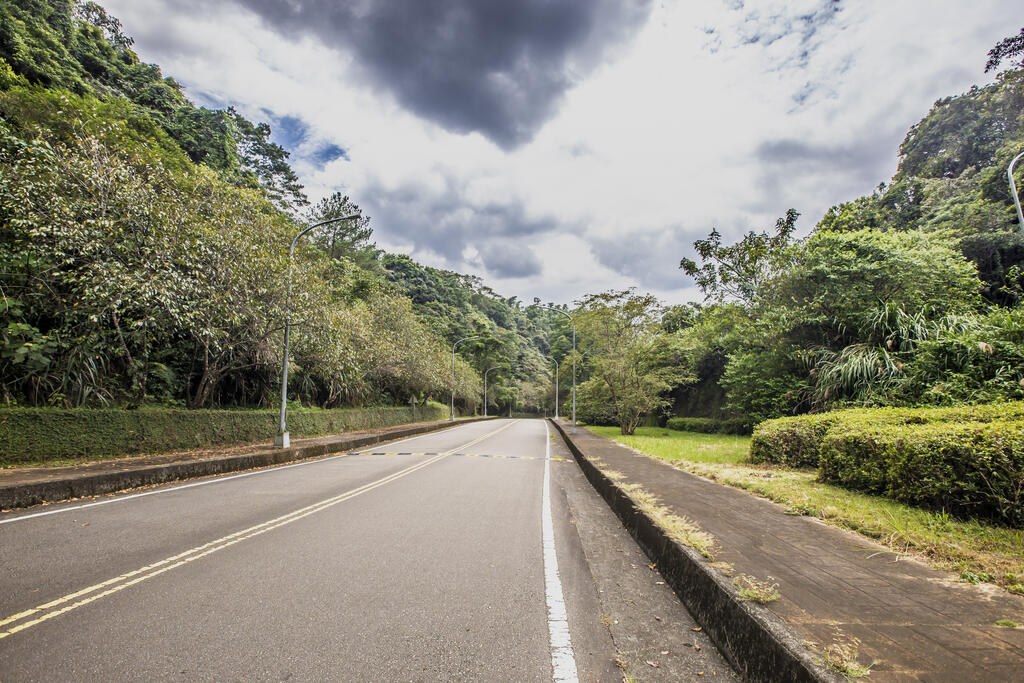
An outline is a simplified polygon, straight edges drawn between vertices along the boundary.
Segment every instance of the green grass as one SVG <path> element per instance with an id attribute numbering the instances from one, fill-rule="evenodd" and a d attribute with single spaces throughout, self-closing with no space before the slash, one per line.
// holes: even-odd
<path id="1" fill-rule="evenodd" d="M 596 426 L 588 428 L 591 432 L 617 440 L 632 448 L 668 461 L 683 460 L 700 463 L 740 463 L 747 459 L 750 448 L 751 436 L 742 436 L 679 431 L 653 427 L 639 427 L 632 436 L 622 436 L 618 427 L 606 427 Z"/>
<path id="2" fill-rule="evenodd" d="M 639 428 L 634 436 L 622 436 L 615 427 L 587 427 L 594 433 L 611 438 L 639 451 L 662 459 L 681 469 L 727 485 L 746 490 L 784 505 L 789 514 L 815 516 L 830 524 L 854 531 L 883 544 L 895 553 L 915 555 L 935 566 L 958 574 L 981 577 L 1012 592 L 1024 594 L 1024 531 L 967 520 L 906 505 L 885 498 L 863 494 L 819 482 L 815 471 L 791 469 L 776 465 L 747 463 L 750 437 L 673 431 L 661 428 Z"/>

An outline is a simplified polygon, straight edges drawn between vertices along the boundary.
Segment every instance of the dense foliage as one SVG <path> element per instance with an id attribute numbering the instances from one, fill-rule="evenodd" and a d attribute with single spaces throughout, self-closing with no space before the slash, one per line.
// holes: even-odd
<path id="1" fill-rule="evenodd" d="M 68 459 L 114 457 L 207 448 L 265 440 L 277 425 L 278 412 L 271 410 L 214 410 L 192 411 L 162 408 L 145 408 L 137 410 L 107 409 L 83 409 L 55 410 L 47 408 L 13 408 L 0 411 L 0 466 L 44 465 Z M 289 416 L 289 429 L 295 437 L 310 437 L 422 421 L 447 419 L 448 407 L 434 401 L 424 405 L 348 408 L 330 410 L 308 409 L 292 411 Z"/>
<path id="2" fill-rule="evenodd" d="M 751 461 L 819 469 L 822 481 L 893 498 L 897 500 L 964 516 L 985 517 L 1018 527 L 1024 522 L 1024 402 L 946 408 L 854 409 L 765 421 L 756 428 L 751 445 Z"/>
<path id="3" fill-rule="evenodd" d="M 548 313 L 524 313 L 518 302 L 501 298 L 474 280 L 422 267 L 407 258 L 382 254 L 373 244 L 368 216 L 338 222 L 308 235 L 289 264 L 287 247 L 303 225 L 357 213 L 359 207 L 347 196 L 335 193 L 300 213 L 308 203 L 281 147 L 271 142 L 267 124 L 253 124 L 231 109 L 219 111 L 194 106 L 156 65 L 141 64 L 119 22 L 94 3 L 75 0 L 17 0 L 0 4 L 0 311 L 0 392 L 6 404 L 66 407 L 108 405 L 268 406 L 276 403 L 285 319 L 292 321 L 289 397 L 320 407 L 421 402 L 432 396 L 446 403 L 453 389 L 462 408 L 474 409 L 481 402 L 481 371 L 494 364 L 507 365 L 512 373 L 492 373 L 490 399 L 538 410 L 549 404 L 548 369 L 538 349 L 550 350 Z M 452 373 L 451 342 L 473 333 L 482 338 L 460 348 Z M 418 290 L 421 275 L 437 288 Z"/>
<path id="4" fill-rule="evenodd" d="M 685 258 L 680 265 L 704 291 L 708 301 L 677 334 L 688 349 L 687 362 L 696 382 L 675 391 L 675 410 L 687 415 L 746 420 L 751 424 L 774 417 L 852 406 L 958 405 L 1024 398 L 1024 237 L 1006 181 L 1006 164 L 1024 145 L 1024 70 L 1001 72 L 995 83 L 937 102 L 930 113 L 909 131 L 901 147 L 898 173 L 872 194 L 831 208 L 806 239 L 793 238 L 796 211 L 790 210 L 770 232 L 752 232 L 734 245 L 723 245 L 717 231 L 695 245 L 700 263 Z M 1014 57 L 1014 42 L 1006 42 L 1000 58 Z"/>
<path id="5" fill-rule="evenodd" d="M 120 22 L 95 3 L 78 0 L 12 0 L 0 4 L 0 72 L 9 71 L 7 78 L 80 95 L 88 95 L 107 101 L 120 101 L 126 111 L 145 118 L 167 134 L 192 160 L 216 171 L 221 178 L 240 186 L 265 188 L 268 197 L 280 207 L 291 210 L 307 204 L 297 177 L 287 163 L 288 153 L 270 140 L 271 129 L 265 124 L 254 124 L 232 109 L 214 110 L 194 106 L 185 98 L 177 81 L 163 76 L 158 66 L 142 63 L 131 48 L 134 41 L 123 33 Z"/>

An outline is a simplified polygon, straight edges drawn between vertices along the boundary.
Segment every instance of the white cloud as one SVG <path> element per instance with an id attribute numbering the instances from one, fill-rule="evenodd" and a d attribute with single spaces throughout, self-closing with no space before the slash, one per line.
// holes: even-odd
<path id="1" fill-rule="evenodd" d="M 339 188 L 371 214 L 378 242 L 434 265 L 478 274 L 502 294 L 566 301 L 600 289 L 636 285 L 675 302 L 700 296 L 675 266 L 714 225 L 729 239 L 750 228 L 765 229 L 790 206 L 802 211 L 801 229 L 808 230 L 828 206 L 867 192 L 895 171 L 897 147 L 908 127 L 924 115 L 933 101 L 982 81 L 987 48 L 1012 31 L 1016 4 L 1003 0 L 837 3 L 820 1 L 758 2 L 755 10 L 710 0 L 657 6 L 644 26 L 604 64 L 568 90 L 556 114 L 525 144 L 507 151 L 478 133 L 456 134 L 401 108 L 393 97 L 356 76 L 352 54 L 309 37 L 285 39 L 252 14 L 228 4 L 184 5 L 166 0 L 107 0 L 105 4 L 137 39 L 136 50 L 184 84 L 191 97 L 234 106 L 253 119 L 296 117 L 307 126 L 307 138 L 293 149 L 293 163 L 314 199 Z M 319 167 L 315 152 L 330 142 L 348 155 Z"/>

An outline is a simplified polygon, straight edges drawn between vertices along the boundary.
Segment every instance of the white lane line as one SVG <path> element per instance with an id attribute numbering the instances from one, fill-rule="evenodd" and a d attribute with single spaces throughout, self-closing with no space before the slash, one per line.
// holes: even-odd
<path id="1" fill-rule="evenodd" d="M 442 453 L 434 457 L 369 484 L 265 522 L 185 551 L 174 556 L 50 601 L 35 608 L 18 613 L 0 621 L 0 625 L 22 622 L 0 632 L 0 640 L 134 585 L 258 535 L 262 534 L 326 509 L 396 480 L 444 458 L 446 454 Z M 41 615 L 27 622 L 22 620 L 36 614 Z M 94 594 L 75 602 L 71 601 L 90 593 Z M 95 592 L 104 588 L 103 592 Z M 53 609 L 62 605 L 61 609 Z"/>
<path id="2" fill-rule="evenodd" d="M 215 478 L 193 483 L 140 493 L 115 497 L 90 503 L 59 508 L 15 517 L 0 519 L 0 525 L 56 514 L 78 510 L 160 494 L 242 478 L 270 473 L 292 468 L 322 463 L 341 458 L 350 457 L 353 453 L 344 453 L 338 455 L 308 460 L 288 465 L 274 466 L 259 470 Z M 382 442 L 376 446 L 384 444 L 391 445 L 402 443 L 427 436 L 428 432 L 392 442 Z M 449 431 L 445 429 L 437 432 Z"/>
<path id="3" fill-rule="evenodd" d="M 378 480 L 296 510 L 278 517 L 195 547 L 168 558 L 79 590 L 0 620 L 0 627 L 9 626 L 6 630 L 0 631 L 0 640 L 149 579 L 234 545 L 240 542 L 294 522 L 392 482 L 445 458 L 459 450 L 475 445 L 511 427 L 516 421 L 512 421 L 494 431 Z M 36 617 L 28 621 L 23 621 L 29 617 Z"/>
<path id="4" fill-rule="evenodd" d="M 550 431 L 545 420 L 546 451 L 543 490 L 542 513 L 542 532 L 546 598 L 548 613 L 549 634 L 554 681 L 578 681 L 576 666 L 561 583 L 559 578 L 551 509 L 550 488 Z"/>

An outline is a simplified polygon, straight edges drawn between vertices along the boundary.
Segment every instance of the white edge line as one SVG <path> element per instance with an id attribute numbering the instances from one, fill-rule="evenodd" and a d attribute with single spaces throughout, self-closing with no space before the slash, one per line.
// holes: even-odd
<path id="1" fill-rule="evenodd" d="M 66 512 L 72 511 L 159 494 L 241 478 L 274 472 L 286 469 L 325 462 L 350 456 L 354 453 L 365 453 L 372 449 L 351 452 L 320 458 L 314 458 L 301 462 L 285 465 L 265 467 L 259 470 L 226 476 L 213 475 L 212 479 L 146 492 L 115 497 L 85 504 L 71 506 L 9 518 L 0 519 L 0 525 Z M 420 438 L 428 434 L 444 431 L 444 428 L 393 441 L 383 441 L 373 446 L 398 444 Z M 59 504 L 58 500 L 53 504 Z"/>
<path id="2" fill-rule="evenodd" d="M 555 545 L 550 493 L 550 479 L 551 445 L 550 430 L 545 419 L 545 441 L 546 445 L 542 508 L 542 527 L 545 586 L 553 676 L 553 681 L 578 681 L 578 677 L 561 583 L 559 577 Z"/>

